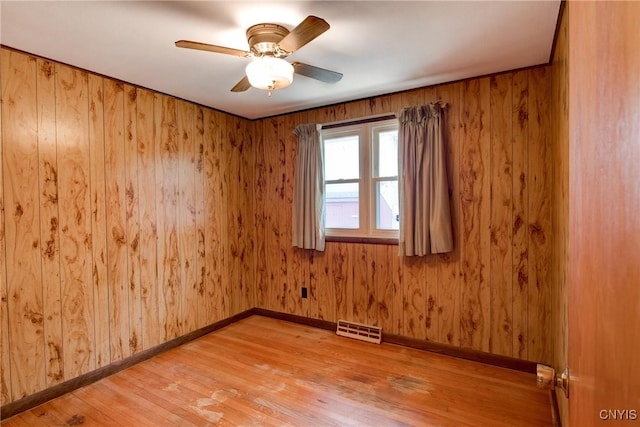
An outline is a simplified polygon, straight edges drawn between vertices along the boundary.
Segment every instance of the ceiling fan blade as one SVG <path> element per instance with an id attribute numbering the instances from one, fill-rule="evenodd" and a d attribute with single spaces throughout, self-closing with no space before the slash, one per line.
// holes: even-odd
<path id="1" fill-rule="evenodd" d="M 310 65 L 298 62 L 293 62 L 294 69 L 295 73 L 321 81 L 327 83 L 335 83 L 341 80 L 344 74 L 333 71 L 328 70 Z"/>
<path id="2" fill-rule="evenodd" d="M 231 92 L 242 92 L 248 90 L 251 86 L 250 84 L 247 76 L 244 76 L 231 90 Z"/>
<path id="3" fill-rule="evenodd" d="M 308 16 L 296 27 L 287 34 L 277 45 L 283 50 L 290 53 L 299 49 L 326 31 L 330 28 L 329 24 L 323 19 L 313 16 Z"/>
<path id="4" fill-rule="evenodd" d="M 175 42 L 175 46 L 182 48 L 186 48 L 224 54 L 243 57 L 248 57 L 252 56 L 251 52 L 241 50 L 237 49 L 214 45 L 199 42 L 184 40 L 180 40 Z"/>

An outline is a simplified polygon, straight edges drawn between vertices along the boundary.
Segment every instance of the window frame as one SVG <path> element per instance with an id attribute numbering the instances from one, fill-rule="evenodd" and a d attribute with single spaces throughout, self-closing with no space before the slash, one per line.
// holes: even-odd
<path id="1" fill-rule="evenodd" d="M 377 162 L 380 157 L 378 139 L 378 135 L 382 132 L 392 130 L 398 130 L 399 126 L 396 118 L 377 121 L 374 121 L 325 129 L 321 131 L 322 146 L 325 150 L 325 140 L 349 136 L 358 136 L 359 150 L 359 177 L 355 179 L 324 180 L 325 189 L 328 184 L 352 183 L 357 181 L 359 190 L 358 194 L 359 206 L 359 228 L 330 228 L 325 226 L 325 235 L 329 241 L 367 241 L 385 243 L 398 243 L 399 230 L 378 229 L 377 184 L 381 182 L 398 181 L 398 176 L 378 176 Z M 325 205 L 326 203 L 326 190 L 325 192 Z"/>

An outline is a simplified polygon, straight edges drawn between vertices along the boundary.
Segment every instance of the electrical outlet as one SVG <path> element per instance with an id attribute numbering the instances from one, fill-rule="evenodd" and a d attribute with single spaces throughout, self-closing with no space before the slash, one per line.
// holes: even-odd
<path id="1" fill-rule="evenodd" d="M 302 298 L 307 298 L 307 289 L 306 287 L 302 287 Z"/>

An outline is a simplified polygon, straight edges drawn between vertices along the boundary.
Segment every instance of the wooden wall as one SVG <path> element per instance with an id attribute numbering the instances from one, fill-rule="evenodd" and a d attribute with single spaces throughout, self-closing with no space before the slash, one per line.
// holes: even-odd
<path id="1" fill-rule="evenodd" d="M 382 326 L 386 332 L 524 359 L 549 363 L 553 362 L 555 339 L 550 332 L 555 289 L 552 282 L 553 220 L 553 142 L 550 67 L 546 66 L 416 90 L 261 120 L 255 129 L 256 163 L 255 197 L 257 236 L 256 300 L 258 307 L 331 321 L 344 319 Z M 397 257 L 397 246 L 328 242 L 324 253 L 292 248 L 290 226 L 293 167 L 297 140 L 291 132 L 298 123 L 323 123 L 398 111 L 401 107 L 443 99 L 450 104 L 447 116 L 448 168 L 456 250 L 452 253 L 418 258 Z M 301 286 L 309 287 L 309 298 L 301 299 Z"/>
<path id="2" fill-rule="evenodd" d="M 252 290 L 254 262 L 253 241 L 253 174 L 251 122 L 30 55 L 1 48 L 2 126 L 0 173 L 0 244 L 1 404 L 5 404 L 149 348 L 255 306 Z"/>
<path id="3" fill-rule="evenodd" d="M 399 93 L 252 122 L 43 59 L 3 48 L 1 52 L 2 99 L 0 160 L 0 311 L 1 401 L 2 405 L 121 359 L 254 306 L 326 320 L 348 319 L 382 326 L 386 332 L 551 364 L 558 361 L 560 343 L 551 331 L 564 331 L 561 318 L 555 315 L 563 295 L 556 283 L 565 277 L 564 266 L 556 259 L 567 249 L 553 235 L 567 232 L 560 205 L 567 187 L 556 181 L 567 173 L 554 169 L 555 155 L 563 155 L 560 95 L 554 92 L 564 77 L 554 65 Z M 389 112 L 438 99 L 448 101 L 447 126 L 448 164 L 455 242 L 453 253 L 421 258 L 399 258 L 397 246 L 328 242 L 324 254 L 292 248 L 290 231 L 293 167 L 297 140 L 291 132 L 298 123 L 323 123 Z M 309 288 L 309 298 L 301 299 L 302 286 Z"/>

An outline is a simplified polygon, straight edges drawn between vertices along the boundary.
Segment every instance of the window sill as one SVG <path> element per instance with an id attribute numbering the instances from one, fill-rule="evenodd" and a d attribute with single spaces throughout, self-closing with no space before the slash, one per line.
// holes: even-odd
<path id="1" fill-rule="evenodd" d="M 373 244 L 388 245 L 398 245 L 398 238 L 365 237 L 361 237 L 339 236 L 331 235 L 333 236 L 325 236 L 325 241 L 328 242 L 353 243 Z"/>

